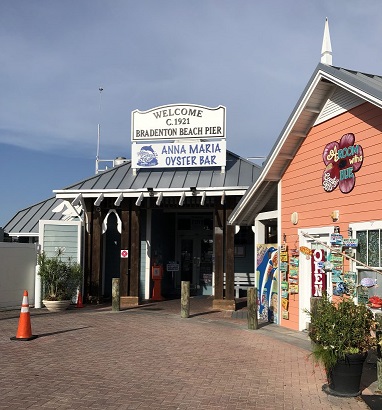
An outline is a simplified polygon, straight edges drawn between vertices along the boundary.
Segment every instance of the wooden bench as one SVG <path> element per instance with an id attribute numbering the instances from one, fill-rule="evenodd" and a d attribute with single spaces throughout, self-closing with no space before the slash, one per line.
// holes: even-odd
<path id="1" fill-rule="evenodd" d="M 236 273 L 235 271 L 234 278 L 235 298 L 239 298 L 240 296 L 240 290 L 244 290 L 247 291 L 247 289 L 255 286 L 255 274 L 253 273 Z M 226 289 L 226 281 L 225 272 L 224 275 L 224 289 Z"/>

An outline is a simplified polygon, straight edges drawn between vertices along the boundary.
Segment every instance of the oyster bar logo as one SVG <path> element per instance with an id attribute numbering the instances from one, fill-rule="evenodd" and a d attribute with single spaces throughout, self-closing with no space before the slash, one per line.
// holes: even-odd
<path id="1" fill-rule="evenodd" d="M 322 176 L 322 184 L 325 191 L 331 192 L 339 186 L 340 191 L 343 193 L 348 193 L 352 191 L 355 185 L 356 178 L 354 174 L 356 172 L 361 168 L 363 161 L 363 150 L 361 146 L 355 143 L 355 136 L 353 133 L 349 133 L 342 136 L 339 143 L 335 141 L 327 144 L 323 152 L 323 161 L 326 166 Z"/>
<path id="2" fill-rule="evenodd" d="M 152 147 L 153 146 L 143 146 L 140 150 L 138 154 L 138 158 L 137 165 L 144 167 L 145 166 L 154 166 L 158 165 L 157 154 Z"/>

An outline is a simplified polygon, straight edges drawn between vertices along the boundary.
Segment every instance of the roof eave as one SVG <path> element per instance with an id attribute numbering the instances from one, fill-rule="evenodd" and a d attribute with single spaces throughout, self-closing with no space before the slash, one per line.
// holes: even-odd
<path id="1" fill-rule="evenodd" d="M 232 225 L 239 225 L 244 223 L 248 223 L 248 214 L 254 219 L 261 209 L 259 205 L 253 202 L 254 195 L 259 195 L 265 184 L 272 182 L 279 181 L 287 168 L 294 155 L 302 144 L 311 127 L 312 127 L 329 95 L 322 93 L 318 93 L 320 100 L 315 99 L 316 103 L 314 107 L 309 103 L 319 84 L 323 79 L 328 86 L 328 94 L 331 87 L 338 86 L 379 107 L 382 108 L 382 102 L 380 98 L 364 90 L 360 81 L 352 77 L 350 82 L 346 78 L 350 79 L 349 74 L 331 66 L 319 63 L 298 101 L 279 137 L 270 152 L 264 165 L 263 170 L 256 182 L 247 191 L 237 205 L 229 218 L 228 223 Z M 293 152 L 283 151 L 286 141 L 292 138 L 295 140 Z M 310 118 L 309 124 L 306 120 L 304 124 L 305 128 L 300 130 L 298 121 L 303 115 Z"/>

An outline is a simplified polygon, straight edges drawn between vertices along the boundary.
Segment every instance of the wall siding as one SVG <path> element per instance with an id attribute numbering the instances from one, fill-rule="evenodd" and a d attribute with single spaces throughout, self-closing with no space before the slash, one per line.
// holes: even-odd
<path id="1" fill-rule="evenodd" d="M 380 176 L 382 169 L 382 151 L 380 147 L 382 139 L 382 111 L 367 102 L 312 128 L 281 180 L 281 234 L 286 234 L 287 242 L 290 248 L 298 247 L 298 229 L 323 226 L 340 226 L 341 231 L 346 237 L 349 223 L 382 219 L 382 185 Z M 322 176 L 325 166 L 321 156 L 327 143 L 334 141 L 339 141 L 343 134 L 350 133 L 355 133 L 355 143 L 362 146 L 364 155 L 363 165 L 359 171 L 355 173 L 356 181 L 354 189 L 349 194 L 343 194 L 338 187 L 333 192 L 325 192 L 322 186 Z M 289 320 L 282 320 L 280 325 L 298 330 L 299 302 L 299 295 L 290 295 L 289 306 Z M 330 217 L 332 210 L 340 210 L 340 219 L 334 223 Z M 290 219 L 293 212 L 298 212 L 299 221 L 297 225 L 293 226 Z"/>

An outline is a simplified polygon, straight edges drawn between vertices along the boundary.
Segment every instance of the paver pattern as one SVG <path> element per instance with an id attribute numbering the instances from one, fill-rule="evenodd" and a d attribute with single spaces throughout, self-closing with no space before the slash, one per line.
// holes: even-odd
<path id="1" fill-rule="evenodd" d="M 62 313 L 48 313 L 45 309 L 31 310 L 32 333 L 39 337 L 30 341 L 11 341 L 17 330 L 19 311 L 0 311 L 0 409 L 215 409 L 313 409 L 370 409 L 361 398 L 343 398 L 326 395 L 321 386 L 326 382 L 324 373 L 320 367 L 315 367 L 309 357 L 309 343 L 306 336 L 296 334 L 295 339 L 286 332 L 280 333 L 275 325 L 265 326 L 258 330 L 248 330 L 246 319 L 232 318 L 229 312 L 213 312 L 211 298 L 191 298 L 190 318 L 180 318 L 180 300 L 158 302 L 119 312 L 112 312 L 110 306 L 86 306 L 82 309 L 70 309 Z"/>

